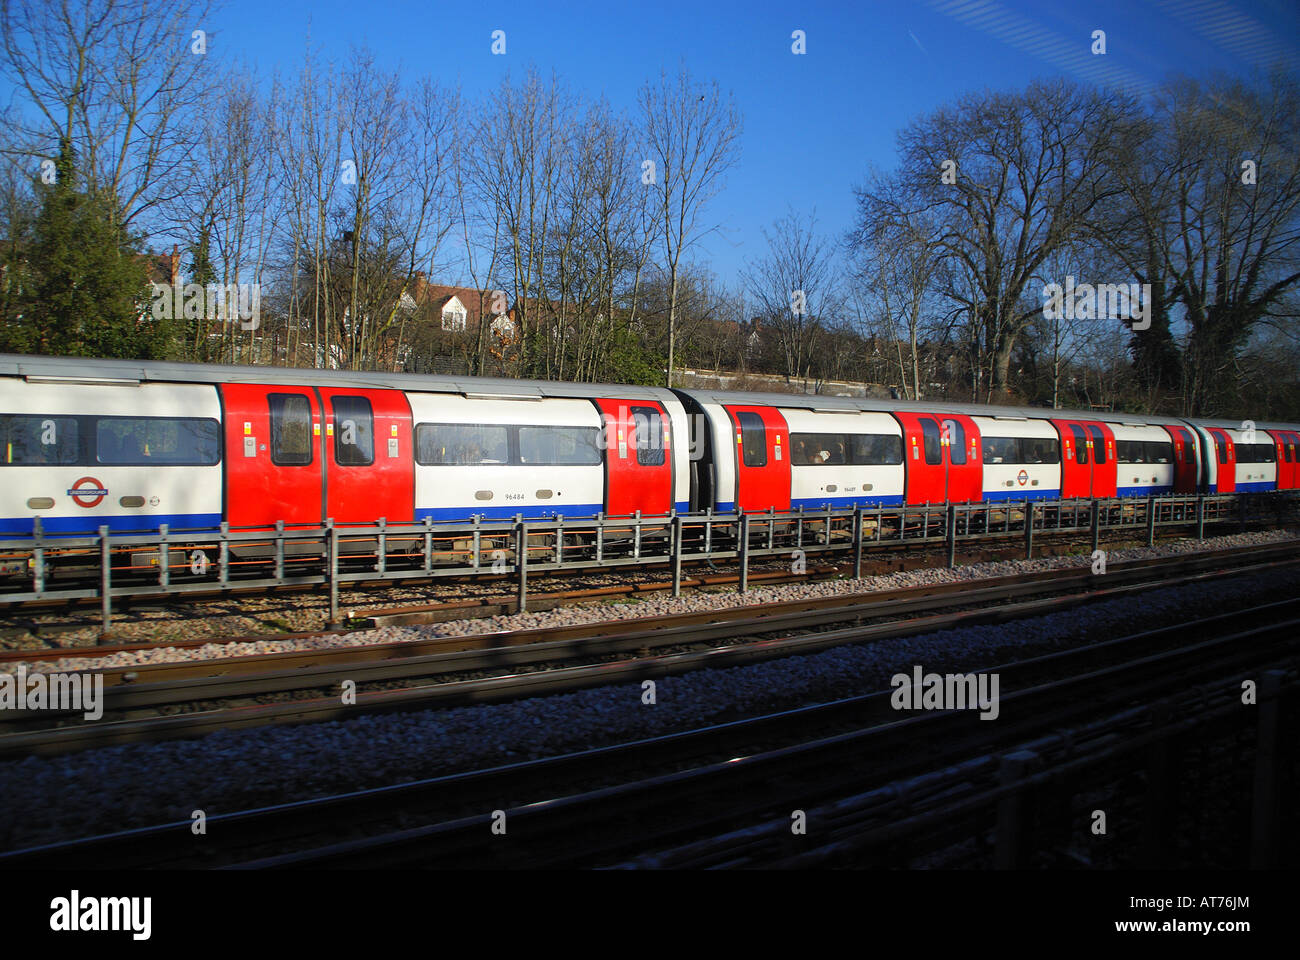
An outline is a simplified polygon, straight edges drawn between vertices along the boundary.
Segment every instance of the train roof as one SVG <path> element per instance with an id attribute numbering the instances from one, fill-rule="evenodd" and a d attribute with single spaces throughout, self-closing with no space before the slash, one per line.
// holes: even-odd
<path id="1" fill-rule="evenodd" d="M 1159 425 L 1184 423 L 1181 419 L 1160 415 L 1131 414 L 1095 411 L 1083 411 L 1026 406 L 990 405 L 958 402 L 894 400 L 798 394 L 790 395 L 770 393 L 680 389 L 675 391 L 700 403 L 766 405 L 822 411 L 884 412 L 899 411 L 940 414 L 953 413 L 975 416 L 1021 419 L 1070 419 L 1095 420 L 1132 425 Z"/>
<path id="2" fill-rule="evenodd" d="M 175 362 L 59 357 L 0 354 L 0 376 L 75 382 L 259 383 L 388 389 L 494 398 L 611 398 L 668 401 L 679 395 L 701 403 L 764 405 L 820 411 L 954 413 L 976 416 L 1024 419 L 1086 419 L 1133 425 L 1196 424 L 1200 426 L 1241 430 L 1241 420 L 1177 418 L 1169 416 L 937 401 L 892 400 L 801 394 L 664 388 L 622 384 L 597 384 L 464 376 L 453 376 L 261 366 L 245 366 Z M 1300 425 L 1257 421 L 1256 429 L 1300 431 Z"/>
<path id="3" fill-rule="evenodd" d="M 1189 421 L 1201 427 L 1235 430 L 1240 432 L 1247 421 L 1243 420 L 1194 418 Z M 1300 429 L 1296 424 L 1290 424 L 1275 422 L 1253 422 L 1254 427 L 1258 430 L 1276 430 L 1295 431 Z"/>
<path id="4" fill-rule="evenodd" d="M 390 389 L 508 399 L 556 397 L 593 399 L 600 398 L 672 400 L 674 395 L 665 388 L 630 385 L 617 385 L 359 371 L 327 370 L 265 366 L 243 366 L 131 360 L 91 359 L 0 354 L 0 376 L 87 382 L 161 382 L 211 384 L 232 383 L 256 383 Z"/>

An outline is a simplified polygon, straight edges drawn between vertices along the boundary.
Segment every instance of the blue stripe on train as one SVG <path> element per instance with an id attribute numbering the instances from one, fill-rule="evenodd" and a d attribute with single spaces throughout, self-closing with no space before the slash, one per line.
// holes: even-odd
<path id="1" fill-rule="evenodd" d="M 791 500 L 791 510 L 797 510 L 802 506 L 805 510 L 812 509 L 819 509 L 824 510 L 828 505 L 832 508 L 852 508 L 860 506 L 873 508 L 877 506 L 892 506 L 901 505 L 905 498 L 901 495 L 883 495 L 867 497 L 815 497 L 797 498 Z"/>
<path id="2" fill-rule="evenodd" d="M 527 519 L 553 519 L 558 515 L 575 518 L 584 517 L 593 517 L 604 509 L 602 504 L 576 504 L 551 507 L 540 504 L 521 504 L 505 506 L 493 506 L 420 508 L 415 511 L 415 522 L 422 523 L 427 516 L 436 522 L 469 521 L 476 515 L 488 520 L 513 520 L 517 514 Z"/>
<path id="3" fill-rule="evenodd" d="M 1173 488 L 1172 485 L 1139 485 L 1135 486 L 1123 486 L 1117 487 L 1117 497 L 1136 496 L 1153 496 L 1166 494 L 1172 492 Z"/>
<path id="4" fill-rule="evenodd" d="M 1028 500 L 1059 499 L 1060 495 L 1059 489 L 1015 489 L 1013 490 L 991 491 L 983 491 L 982 496 L 984 501 L 1017 501 L 1021 502 Z"/>
<path id="5" fill-rule="evenodd" d="M 120 534 L 157 532 L 161 524 L 168 524 L 170 532 L 214 529 L 219 527 L 222 518 L 219 513 L 200 514 L 93 516 L 41 517 L 43 532 L 48 535 L 96 535 L 100 525 L 109 527 L 111 532 Z M 33 534 L 33 517 L 0 518 L 0 536 L 5 535 L 27 537 Z"/>
<path id="6" fill-rule="evenodd" d="M 474 515 L 479 515 L 485 519 L 513 519 L 517 515 L 521 515 L 526 519 L 552 519 L 559 515 L 572 518 L 585 518 L 594 517 L 605 509 L 602 503 L 566 505 L 553 507 L 542 504 L 523 504 L 501 507 L 456 507 L 420 508 L 415 511 L 416 522 L 421 524 L 426 516 L 438 522 L 472 520 Z M 679 513 L 689 513 L 689 501 L 681 501 L 675 505 Z"/>
<path id="7" fill-rule="evenodd" d="M 1263 492 L 1276 490 L 1276 481 L 1256 481 L 1254 482 L 1240 482 L 1236 484 L 1236 492 Z"/>
<path id="8" fill-rule="evenodd" d="M 811 498 L 792 499 L 791 509 L 796 510 L 801 506 L 807 509 L 825 509 L 828 503 L 832 508 L 862 506 L 866 508 L 873 508 L 877 506 L 896 506 L 904 503 L 903 495 L 884 495 L 871 498 L 839 497 Z M 736 511 L 734 501 L 718 502 L 715 508 L 715 513 L 725 514 Z"/>

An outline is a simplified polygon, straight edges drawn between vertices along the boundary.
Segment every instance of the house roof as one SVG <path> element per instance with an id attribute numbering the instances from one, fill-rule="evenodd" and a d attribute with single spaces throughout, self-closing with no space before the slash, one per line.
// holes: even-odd
<path id="1" fill-rule="evenodd" d="M 473 325 L 479 322 L 481 312 L 493 318 L 497 314 L 492 309 L 493 299 L 498 291 L 488 290 L 480 291 L 473 288 L 440 284 L 431 284 L 426 281 L 423 273 L 417 273 L 410 292 L 412 298 L 416 304 L 441 311 L 455 296 L 465 309 L 467 325 Z"/>

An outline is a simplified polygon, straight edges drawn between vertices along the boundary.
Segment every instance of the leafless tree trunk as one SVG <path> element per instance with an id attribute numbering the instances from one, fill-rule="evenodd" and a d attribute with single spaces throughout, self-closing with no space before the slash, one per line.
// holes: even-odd
<path id="1" fill-rule="evenodd" d="M 90 190 L 111 198 L 121 207 L 126 225 L 143 230 L 161 205 L 177 198 L 188 182 L 186 171 L 196 139 L 200 109 L 211 92 L 214 75 L 207 53 L 195 53 L 197 41 L 188 41 L 195 29 L 208 22 L 209 5 L 203 0 L 179 0 L 173 3 L 132 3 L 115 0 L 1 0 L 0 5 L 0 72 L 13 84 L 24 107 L 10 119 L 22 123 L 22 139 L 54 156 L 64 139 L 73 147 Z"/>
<path id="2" fill-rule="evenodd" d="M 762 231 L 768 247 L 766 254 L 749 263 L 743 273 L 747 289 L 763 318 L 779 336 L 787 379 L 807 378 L 811 375 L 815 350 L 828 316 L 833 318 L 841 306 L 832 268 L 834 250 L 831 243 L 817 233 L 815 211 L 805 218 L 791 210 L 786 216 L 774 222 L 771 232 Z"/>
<path id="3" fill-rule="evenodd" d="M 656 193 L 656 218 L 669 285 L 666 383 L 671 387 L 675 358 L 679 270 L 683 252 L 713 228 L 705 228 L 701 220 L 707 203 L 721 188 L 724 174 L 738 160 L 741 119 L 730 96 L 724 100 L 716 83 L 705 85 L 694 81 L 683 63 L 674 79 L 662 72 L 658 83 L 643 86 L 640 96 L 645 141 L 652 168 L 643 168 L 643 180 Z"/>

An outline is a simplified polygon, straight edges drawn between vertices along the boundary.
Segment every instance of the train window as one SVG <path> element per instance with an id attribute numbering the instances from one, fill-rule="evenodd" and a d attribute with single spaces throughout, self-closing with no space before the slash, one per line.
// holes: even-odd
<path id="1" fill-rule="evenodd" d="M 665 462 L 665 449 L 663 424 L 660 412 L 654 408 L 634 405 L 631 409 L 633 421 L 638 464 L 644 466 L 662 466 Z"/>
<path id="2" fill-rule="evenodd" d="M 1010 437 L 984 437 L 983 442 L 984 449 L 983 460 L 984 464 L 1022 464 L 1031 465 L 1060 463 L 1060 444 L 1055 438 L 1029 437 L 1016 438 Z"/>
<path id="3" fill-rule="evenodd" d="M 1237 444 L 1237 462 L 1242 463 L 1268 463 L 1275 462 L 1275 452 L 1272 443 L 1256 443 L 1252 444 Z"/>
<path id="4" fill-rule="evenodd" d="M 353 396 L 336 396 L 331 399 L 334 422 L 334 444 L 335 462 L 340 465 L 367 466 L 374 462 L 373 442 L 374 438 L 372 406 L 367 398 Z"/>
<path id="5" fill-rule="evenodd" d="M 1173 444 L 1168 441 L 1145 441 L 1145 448 L 1146 463 L 1167 464 L 1173 462 Z"/>
<path id="6" fill-rule="evenodd" d="M 308 396 L 300 394 L 273 393 L 268 395 L 270 419 L 271 459 L 273 464 L 281 466 L 309 465 L 313 462 L 311 409 Z"/>
<path id="7" fill-rule="evenodd" d="M 741 432 L 741 440 L 743 464 L 748 467 L 762 467 L 767 465 L 766 433 L 762 418 L 757 414 L 750 412 L 738 412 L 736 416 Z"/>
<path id="8" fill-rule="evenodd" d="M 1094 426 L 1089 426 L 1088 429 L 1094 442 L 1094 462 L 1099 465 L 1106 463 L 1106 440 L 1101 428 Z"/>
<path id="9" fill-rule="evenodd" d="M 1219 433 L 1214 433 L 1210 435 L 1213 437 L 1217 451 L 1219 464 L 1227 465 L 1228 461 L 1228 457 L 1226 444 Z"/>
<path id="10" fill-rule="evenodd" d="M 599 428 L 588 427 L 520 426 L 519 431 L 520 463 L 532 465 L 598 465 L 601 461 L 599 446 Z"/>
<path id="11" fill-rule="evenodd" d="M 1021 439 L 1022 463 L 1031 464 L 1054 464 L 1060 462 L 1059 441 L 1055 438 L 1030 437 Z"/>
<path id="12" fill-rule="evenodd" d="M 1087 438 L 1082 428 L 1076 425 L 1069 426 L 1075 442 L 1075 455 L 1076 463 L 1080 465 L 1085 465 L 1089 463 L 1087 447 Z"/>
<path id="13" fill-rule="evenodd" d="M 416 431 L 416 462 L 422 465 L 466 465 L 505 464 L 510 462 L 508 428 L 502 425 L 440 424 L 420 423 Z"/>
<path id="14" fill-rule="evenodd" d="M 219 425 L 215 420 L 191 418 L 99 418 L 96 424 L 97 463 L 112 465 L 214 465 L 220 461 Z"/>
<path id="15" fill-rule="evenodd" d="M 857 465 L 897 465 L 902 463 L 902 437 L 893 435 L 850 435 L 850 463 Z"/>
<path id="16" fill-rule="evenodd" d="M 897 465 L 902 463 L 902 442 L 900 436 L 884 435 L 802 433 L 790 435 L 790 461 L 792 465 Z"/>
<path id="17" fill-rule="evenodd" d="M 948 436 L 950 463 L 960 465 L 966 464 L 966 440 L 964 428 L 960 422 L 949 420 L 944 422 L 949 432 Z"/>
<path id="18" fill-rule="evenodd" d="M 1119 462 L 1138 464 L 1147 462 L 1145 446 L 1144 441 L 1122 440 L 1116 440 L 1116 457 Z"/>
<path id="19" fill-rule="evenodd" d="M 919 418 L 922 429 L 926 463 L 932 465 L 941 464 L 942 458 L 939 428 L 935 420 L 927 418 Z"/>
<path id="20" fill-rule="evenodd" d="M 988 464 L 1019 463 L 1021 459 L 1018 438 L 983 437 L 983 463 Z"/>
<path id="21" fill-rule="evenodd" d="M 0 465 L 70 465 L 80 462 L 80 434 L 78 421 L 71 417 L 31 415 L 6 415 L 0 415 Z"/>
<path id="22" fill-rule="evenodd" d="M 1283 451 L 1285 462 L 1289 463 L 1293 462 L 1293 443 L 1288 440 L 1283 443 Z"/>
<path id="23" fill-rule="evenodd" d="M 790 438 L 790 461 L 792 465 L 843 465 L 849 462 L 849 439 L 846 435 L 834 434 L 792 434 Z"/>

